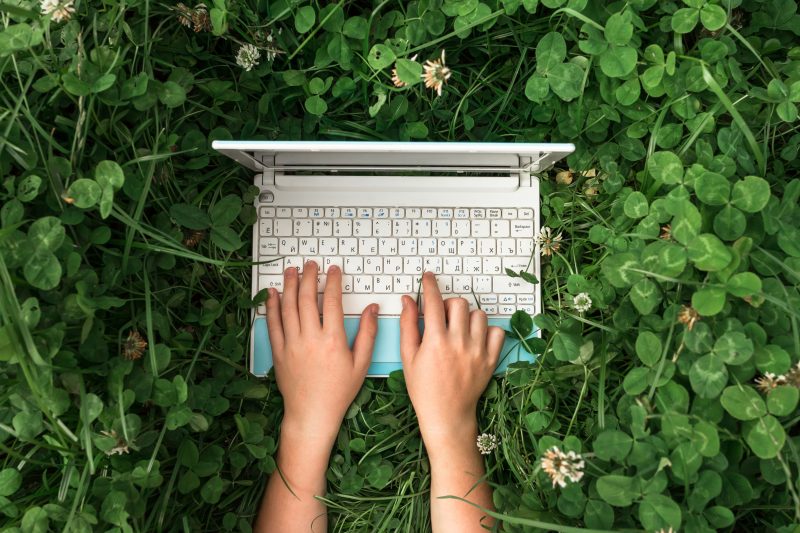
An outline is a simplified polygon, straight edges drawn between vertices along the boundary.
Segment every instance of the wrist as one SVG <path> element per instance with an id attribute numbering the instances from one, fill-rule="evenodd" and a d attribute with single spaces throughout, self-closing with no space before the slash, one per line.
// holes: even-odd
<path id="1" fill-rule="evenodd" d="M 456 455 L 462 455 L 477 450 L 476 440 L 478 435 L 478 428 L 477 419 L 474 417 L 455 424 L 432 426 L 424 426 L 420 424 L 422 436 L 431 463 L 438 461 L 440 457 L 452 457 Z"/>
<path id="2" fill-rule="evenodd" d="M 337 436 L 341 420 L 336 420 L 334 425 L 330 419 L 322 421 L 293 415 L 286 413 L 284 416 L 281 426 L 280 440 L 282 445 L 299 446 L 307 450 L 320 450 L 329 453 Z"/>

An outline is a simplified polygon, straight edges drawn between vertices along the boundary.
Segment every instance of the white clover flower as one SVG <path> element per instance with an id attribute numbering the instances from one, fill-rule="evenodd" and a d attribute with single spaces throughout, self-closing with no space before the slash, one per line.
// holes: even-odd
<path id="1" fill-rule="evenodd" d="M 42 0 L 40 5 L 41 13 L 44 15 L 50 15 L 51 19 L 57 23 L 69 20 L 70 17 L 75 13 L 74 0 L 66 0 L 62 1 L 58 0 Z"/>
<path id="2" fill-rule="evenodd" d="M 542 256 L 550 256 L 560 249 L 562 240 L 562 233 L 560 232 L 554 235 L 552 229 L 544 226 L 534 238 L 534 243 L 539 249 Z"/>
<path id="3" fill-rule="evenodd" d="M 541 460 L 541 466 L 551 479 L 554 487 L 558 485 L 563 488 L 567 483 L 567 479 L 573 482 L 577 482 L 581 480 L 583 476 L 584 461 L 581 455 L 571 451 L 565 453 L 556 447 L 553 447 L 546 451 Z"/>
<path id="4" fill-rule="evenodd" d="M 257 47 L 251 44 L 245 44 L 237 51 L 236 60 L 237 64 L 246 71 L 250 71 L 259 64 L 258 61 L 261 55 Z"/>
<path id="5" fill-rule="evenodd" d="M 766 394 L 777 387 L 788 383 L 787 377 L 784 375 L 776 375 L 771 372 L 767 372 L 761 377 L 755 379 L 756 387 L 765 394 Z"/>
<path id="6" fill-rule="evenodd" d="M 589 293 L 582 292 L 573 297 L 573 308 L 580 313 L 584 313 L 591 309 L 592 305 L 592 301 L 588 294 Z"/>
<path id="7" fill-rule="evenodd" d="M 423 66 L 424 72 L 422 75 L 426 88 L 430 88 L 435 90 L 440 97 L 444 83 L 451 77 L 452 72 L 445 64 L 445 52 L 443 49 L 440 59 L 426 61 Z"/>
<path id="8" fill-rule="evenodd" d="M 477 446 L 481 454 L 485 455 L 489 454 L 496 449 L 498 444 L 498 440 L 494 434 L 483 433 L 477 437 Z"/>

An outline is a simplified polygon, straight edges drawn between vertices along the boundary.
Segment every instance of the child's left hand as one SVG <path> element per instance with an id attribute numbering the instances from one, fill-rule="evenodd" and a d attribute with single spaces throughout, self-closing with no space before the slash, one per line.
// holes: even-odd
<path id="1" fill-rule="evenodd" d="M 285 409 L 282 430 L 306 436 L 310 439 L 335 439 L 345 413 L 361 387 L 370 364 L 377 327 L 378 304 L 369 305 L 362 313 L 359 330 L 352 349 L 348 345 L 344 327 L 342 302 L 342 272 L 335 266 L 329 269 L 323 298 L 322 323 L 317 301 L 317 278 L 318 266 L 313 262 L 307 262 L 301 279 L 296 268 L 287 269 L 284 274 L 284 292 L 280 297 L 275 289 L 271 289 L 267 303 L 267 319 L 277 383 L 284 400 Z"/>

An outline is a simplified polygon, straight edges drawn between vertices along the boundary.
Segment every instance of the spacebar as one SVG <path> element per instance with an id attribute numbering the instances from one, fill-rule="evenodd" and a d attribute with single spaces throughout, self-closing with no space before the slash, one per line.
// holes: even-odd
<path id="1" fill-rule="evenodd" d="M 371 294 L 344 294 L 342 298 L 343 310 L 345 315 L 360 315 L 367 306 L 374 303 L 379 304 L 379 315 L 399 315 L 402 310 L 401 294 L 381 294 L 373 293 Z"/>

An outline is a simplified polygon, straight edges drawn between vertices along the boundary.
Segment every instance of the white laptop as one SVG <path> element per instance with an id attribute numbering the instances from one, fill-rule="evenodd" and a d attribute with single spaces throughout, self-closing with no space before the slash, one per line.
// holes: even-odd
<path id="1" fill-rule="evenodd" d="M 416 299 L 423 271 L 435 272 L 443 297 L 460 296 L 487 313 L 490 325 L 498 325 L 509 331 L 497 369 L 498 374 L 513 362 L 534 360 L 510 329 L 510 317 L 518 310 L 534 315 L 541 312 L 540 286 L 506 274 L 507 270 L 528 272 L 540 279 L 540 258 L 533 243 L 540 226 L 538 174 L 575 150 L 573 144 L 527 143 L 293 141 L 214 141 L 212 147 L 254 171 L 254 182 L 261 192 L 256 201 L 259 222 L 253 227 L 253 293 L 272 287 L 282 290 L 283 270 L 293 265 L 301 269 L 309 258 L 320 264 L 320 294 L 323 289 L 328 266 L 335 264 L 342 268 L 345 328 L 351 343 L 358 328 L 359 317 L 366 304 L 380 303 L 379 327 L 369 376 L 385 376 L 402 367 L 399 351 L 400 296 L 406 293 Z M 263 307 L 254 311 L 250 364 L 251 373 L 265 377 L 273 364 Z"/>

